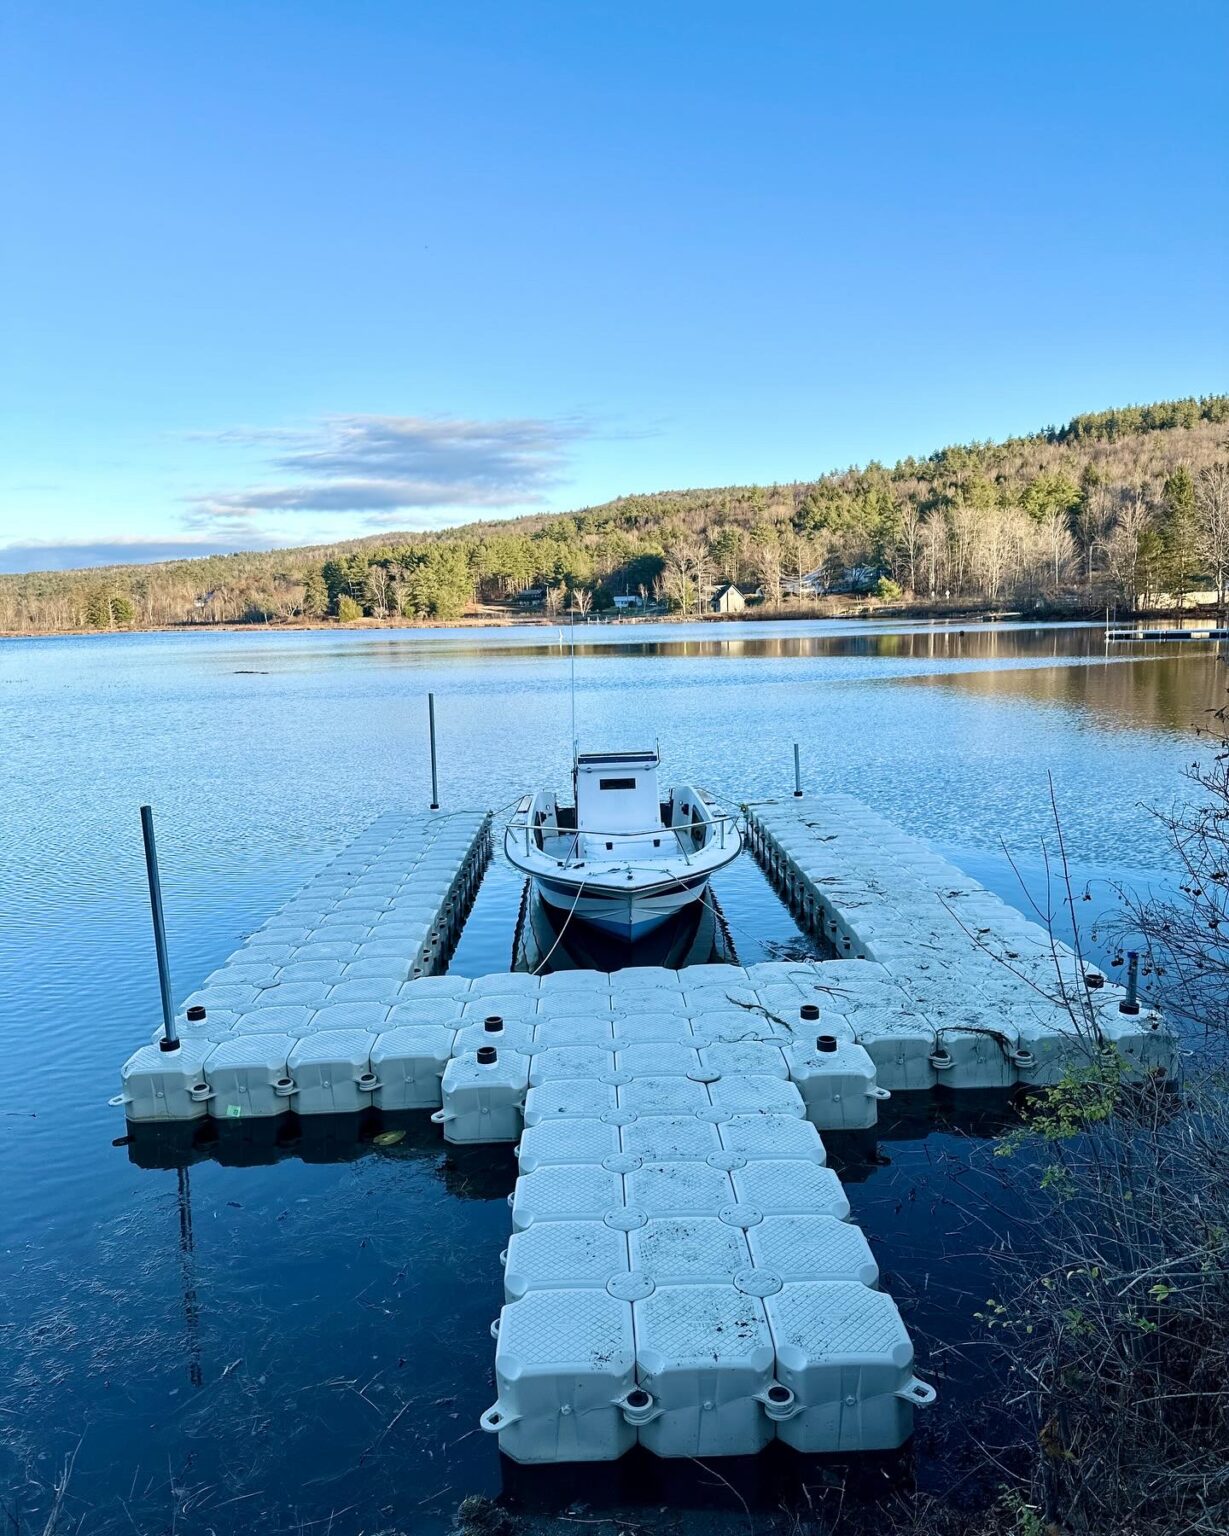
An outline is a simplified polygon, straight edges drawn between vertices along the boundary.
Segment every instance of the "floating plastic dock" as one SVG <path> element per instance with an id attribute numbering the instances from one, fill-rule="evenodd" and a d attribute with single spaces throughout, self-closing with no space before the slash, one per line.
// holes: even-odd
<path id="1" fill-rule="evenodd" d="M 369 1108 L 430 1109 L 449 1143 L 515 1143 L 518 1166 L 496 1339 L 497 1400 L 481 1421 L 512 1459 L 534 1463 L 615 1459 L 637 1442 L 663 1457 L 750 1454 L 775 1437 L 806 1453 L 869 1450 L 899 1446 L 934 1390 L 915 1376 L 911 1341 L 825 1156 L 819 1130 L 867 1130 L 890 1092 L 1046 1085 L 1110 1042 L 1137 1074 L 1175 1070 L 1175 1043 L 1161 1019 L 929 848 L 847 796 L 823 795 L 750 809 L 748 844 L 798 916 L 842 958 L 826 961 L 458 977 L 439 975 L 489 856 L 489 817 L 383 817 L 216 971 L 180 1008 L 181 1048 L 142 1047 L 124 1066 L 122 1104 L 133 1123 L 343 1113 Z"/>
<path id="2" fill-rule="evenodd" d="M 1165 642 L 1222 640 L 1229 639 L 1229 627 L 1221 626 L 1196 625 L 1180 628 L 1146 628 L 1140 627 L 1110 628 L 1105 631 L 1106 642 Z"/>
<path id="3" fill-rule="evenodd" d="M 255 933 L 179 1007 L 180 1050 L 160 1051 L 161 1030 L 124 1064 L 122 1102 L 128 1119 L 137 1122 L 276 1115 L 293 1109 L 301 1115 L 354 1111 L 379 1100 L 394 1108 L 398 1096 L 413 1098 L 412 1084 L 393 1085 L 380 1090 L 370 1054 L 404 1023 L 419 1022 L 418 1009 L 405 1013 L 408 986 L 445 965 L 490 856 L 490 817 L 480 813 L 427 817 L 389 813 L 377 821 Z"/>
<path id="4" fill-rule="evenodd" d="M 851 796 L 832 794 L 751 808 L 747 817 L 749 846 L 801 921 L 843 955 L 870 965 L 847 974 L 828 994 L 829 1027 L 835 1014 L 876 1062 L 878 1086 L 894 1089 L 984 1089 L 1050 1085 L 1106 1044 L 1116 1047 L 1134 1072 L 1175 1071 L 1176 1042 L 1157 1011 L 1139 1003 L 1046 929 L 1032 922 L 940 856 L 923 840 L 909 836 Z M 816 985 L 835 977 L 831 964 L 815 967 Z"/>

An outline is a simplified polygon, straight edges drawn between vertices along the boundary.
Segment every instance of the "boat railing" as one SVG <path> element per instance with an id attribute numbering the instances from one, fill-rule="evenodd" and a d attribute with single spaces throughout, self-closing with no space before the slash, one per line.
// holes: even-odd
<path id="1" fill-rule="evenodd" d="M 566 864 L 574 860 L 581 838 L 592 838 L 615 844 L 674 835 L 686 862 L 691 863 L 691 854 L 702 851 L 715 838 L 723 850 L 726 845 L 727 827 L 737 825 L 738 816 L 734 813 L 722 812 L 715 814 L 707 811 L 703 817 L 685 823 L 631 829 L 605 830 L 597 828 L 552 828 L 550 822 L 534 822 L 527 811 L 522 813 L 518 806 L 518 813 L 509 821 L 505 833 L 506 840 L 516 834 L 518 842 L 523 835 L 525 855 L 529 855 L 536 844 L 540 851 L 546 852 L 543 835 L 553 831 L 553 835 L 570 843 L 568 853 L 558 862 Z M 684 833 L 694 834 L 699 831 L 711 833 L 698 847 L 693 843 L 690 853 L 683 840 Z"/>

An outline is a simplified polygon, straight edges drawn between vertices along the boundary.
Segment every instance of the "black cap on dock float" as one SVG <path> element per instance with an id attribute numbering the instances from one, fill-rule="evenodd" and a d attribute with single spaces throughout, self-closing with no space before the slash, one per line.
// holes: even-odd
<path id="1" fill-rule="evenodd" d="M 494 1046 L 480 1046 L 476 1053 L 476 1058 L 479 1064 L 484 1065 L 493 1065 L 497 1060 L 498 1053 Z"/>
<path id="2" fill-rule="evenodd" d="M 497 1015 L 486 1016 L 483 1024 L 484 1032 L 493 1033 L 501 1032 L 504 1027 L 504 1022 L 501 1016 Z"/>
<path id="3" fill-rule="evenodd" d="M 800 1011 L 800 1017 L 802 1021 L 812 1022 L 818 1020 L 820 1016 L 820 1010 L 817 1004 L 812 1003 L 802 1004 Z"/>
<path id="4" fill-rule="evenodd" d="M 207 1012 L 205 1007 L 199 1004 L 190 1006 L 186 1012 L 186 1018 L 189 1022 L 196 1023 L 205 1021 L 207 1016 Z"/>
<path id="5" fill-rule="evenodd" d="M 823 1053 L 833 1053 L 837 1051 L 838 1047 L 838 1042 L 836 1036 L 825 1034 L 817 1037 L 816 1044 L 817 1051 Z"/>

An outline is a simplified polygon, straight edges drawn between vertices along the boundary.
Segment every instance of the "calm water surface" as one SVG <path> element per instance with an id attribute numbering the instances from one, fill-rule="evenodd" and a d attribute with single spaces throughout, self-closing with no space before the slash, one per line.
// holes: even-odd
<path id="1" fill-rule="evenodd" d="M 550 1512 L 583 1497 L 590 1512 L 739 1507 L 731 1491 L 698 1470 L 635 1461 L 578 1479 L 508 1468 L 474 1424 L 493 1397 L 489 1322 L 497 1312 L 513 1165 L 507 1149 L 447 1153 L 425 1117 L 408 1117 L 406 1140 L 382 1153 L 349 1124 L 308 1125 L 294 1142 L 230 1139 L 207 1154 L 114 1147 L 125 1126 L 108 1104 L 120 1063 L 158 1018 L 137 815 L 142 800 L 156 806 L 177 994 L 183 995 L 377 813 L 426 805 L 425 693 L 437 693 L 444 807 L 505 807 L 528 786 L 565 783 L 570 741 L 567 653 L 553 629 L 400 633 L 210 634 L 0 642 L 0 1513 L 14 1530 L 42 1529 L 65 1457 L 76 1453 L 62 1516 L 83 1531 L 445 1530 L 461 1497 L 479 1491 Z M 1212 647 L 1105 649 L 1097 627 L 929 627 L 817 624 L 605 627 L 584 637 L 577 658 L 579 732 L 585 747 L 662 743 L 664 782 L 695 777 L 737 802 L 790 789 L 792 741 L 800 741 L 807 784 L 853 791 L 1022 904 L 1003 846 L 1035 880 L 1041 839 L 1052 838 L 1051 780 L 1074 866 L 1094 896 L 1090 912 L 1113 906 L 1108 880 L 1165 883 L 1166 848 L 1148 808 L 1182 794 L 1181 770 L 1200 750 L 1191 727 L 1224 701 L 1224 662 Z M 997 1106 L 895 1105 L 875 1141 L 832 1146 L 855 1208 L 943 1396 L 910 1450 L 880 1476 L 936 1488 L 960 1479 L 965 1417 L 988 1383 L 974 1340 L 987 1242 L 1010 1215 L 976 1155 L 1001 1122 Z M 748 962 L 806 942 L 748 860 L 717 883 L 738 956 Z M 493 865 L 452 965 L 470 975 L 509 967 L 520 885 Z M 829 1474 L 772 1458 L 727 1471 L 748 1503 L 804 1500 Z"/>

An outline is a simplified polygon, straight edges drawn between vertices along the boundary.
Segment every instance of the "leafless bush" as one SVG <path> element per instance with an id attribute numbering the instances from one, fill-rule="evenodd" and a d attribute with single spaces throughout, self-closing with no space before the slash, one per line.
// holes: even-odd
<path id="1" fill-rule="evenodd" d="M 1001 1293 L 988 1301 L 981 1319 L 1007 1352 L 1020 1403 L 1028 1408 L 1035 1433 L 1034 1455 L 1013 1492 L 1015 1529 L 1025 1536 L 1053 1531 L 1105 1536 L 1200 1536 L 1229 1531 L 1229 1071 L 1223 1062 L 1229 1013 L 1229 953 L 1224 934 L 1229 866 L 1229 750 L 1223 713 L 1216 718 L 1211 759 L 1191 766 L 1192 800 L 1162 818 L 1186 878 L 1173 899 L 1130 901 L 1126 925 L 1143 935 L 1151 982 L 1190 1041 L 1196 1021 L 1201 1031 L 1191 1067 L 1180 1087 L 1160 1078 L 1132 1083 L 1115 1053 L 1106 1050 L 1035 1100 L 1023 1128 L 999 1148 L 1027 1188 L 1029 1214 L 1000 1260 Z"/>

